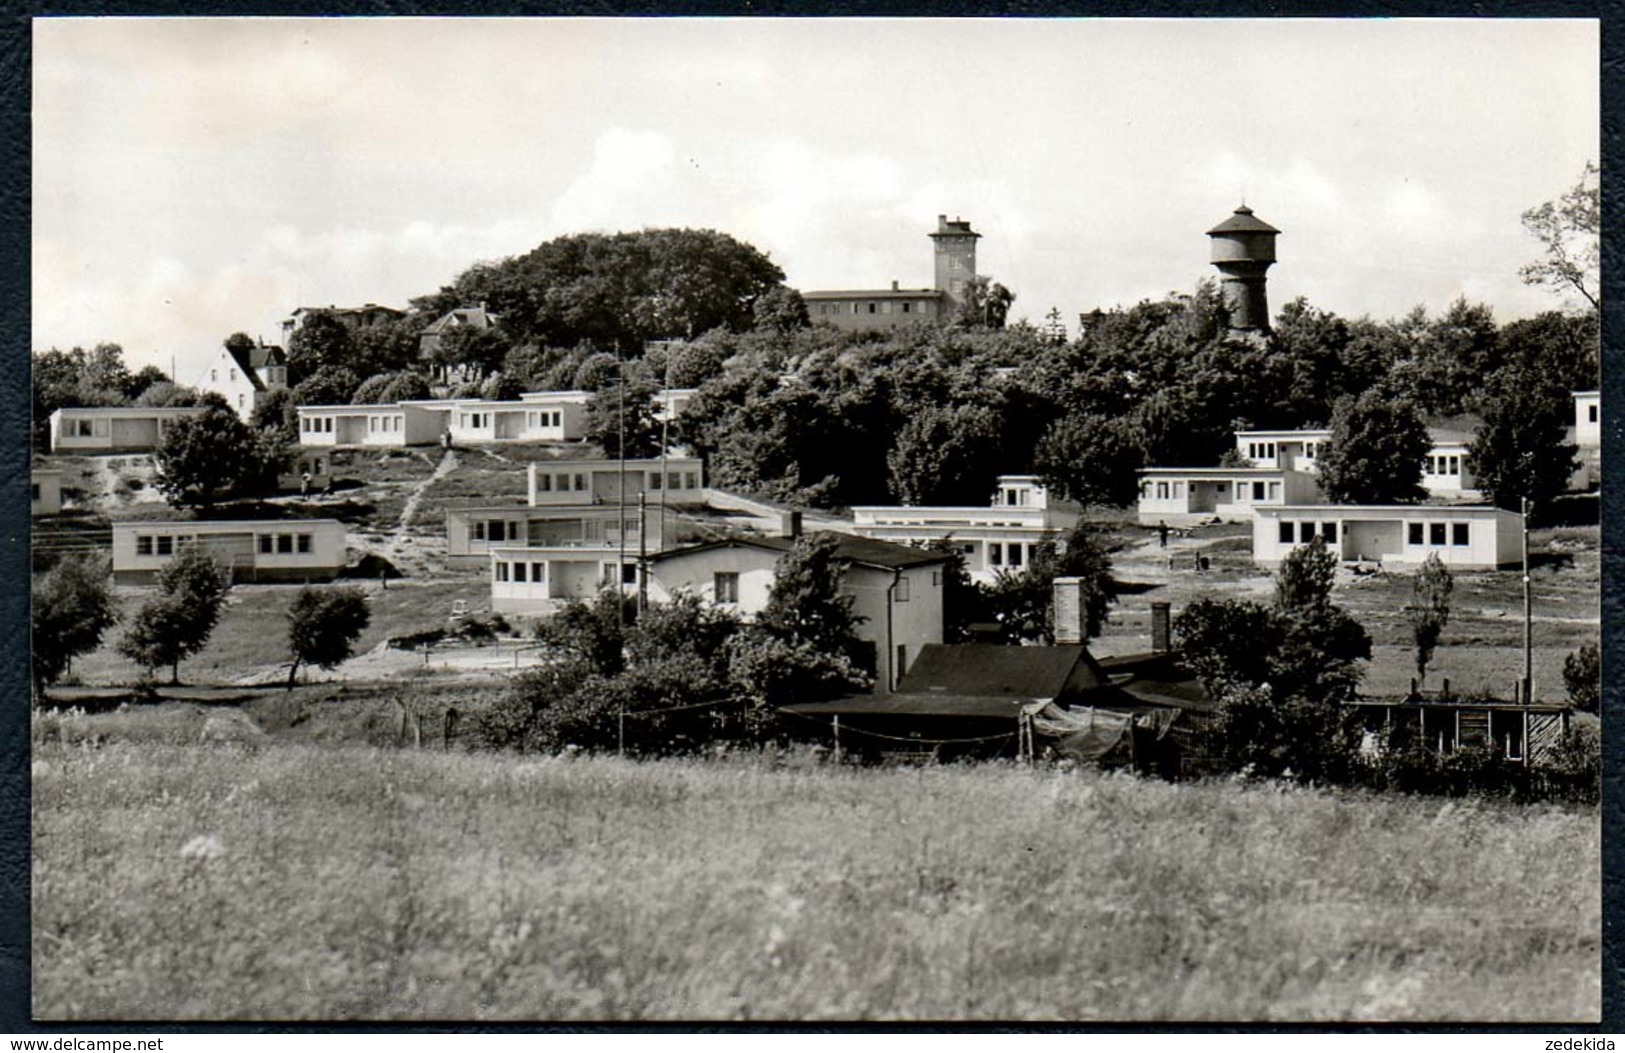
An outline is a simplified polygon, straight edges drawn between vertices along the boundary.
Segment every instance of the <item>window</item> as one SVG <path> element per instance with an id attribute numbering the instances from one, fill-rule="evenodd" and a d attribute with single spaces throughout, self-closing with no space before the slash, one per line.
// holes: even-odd
<path id="1" fill-rule="evenodd" d="M 545 582 L 545 570 L 546 564 L 542 562 L 534 562 L 530 564 L 531 570 L 531 581 L 538 584 Z"/>
<path id="2" fill-rule="evenodd" d="M 472 532 L 473 540 L 477 540 L 481 541 L 486 540 L 486 523 L 482 520 L 475 520 L 472 525 Z"/>
<path id="3" fill-rule="evenodd" d="M 507 523 L 502 520 L 491 520 L 488 525 L 488 534 L 491 541 L 499 542 L 510 539 Z M 517 531 L 513 531 L 513 539 L 517 539 Z"/>
<path id="4" fill-rule="evenodd" d="M 1313 541 L 1315 534 L 1315 523 L 1306 521 L 1299 524 L 1299 541 L 1307 545 Z"/>
<path id="5" fill-rule="evenodd" d="M 1446 525 L 1443 523 L 1432 523 L 1427 525 L 1429 526 L 1429 544 L 1432 545 L 1442 546 L 1446 544 Z"/>
<path id="6" fill-rule="evenodd" d="M 36 483 L 31 483 L 31 501 L 37 501 L 40 499 L 40 484 Z"/>
<path id="7" fill-rule="evenodd" d="M 210 369 L 210 380 L 212 384 L 218 382 L 217 369 Z"/>
<path id="8" fill-rule="evenodd" d="M 312 552 L 312 535 L 305 533 L 301 533 L 296 536 L 296 552 L 303 554 L 308 554 Z"/>
<path id="9" fill-rule="evenodd" d="M 1006 506 L 1017 506 L 1021 503 L 1018 499 L 1018 492 L 1016 489 L 1008 488 L 1004 490 L 1005 502 Z"/>
<path id="10" fill-rule="evenodd" d="M 1407 538 L 1407 544 L 1418 545 L 1423 544 L 1424 532 L 1424 525 L 1420 523 L 1412 523 L 1408 524 Z"/>
<path id="11" fill-rule="evenodd" d="M 713 586 L 715 602 L 721 604 L 738 604 L 738 583 L 739 575 L 735 572 L 718 572 L 714 574 Z"/>
<path id="12" fill-rule="evenodd" d="M 1266 490 L 1265 482 L 1255 480 L 1252 484 L 1252 500 L 1256 502 L 1265 500 Z"/>
<path id="13" fill-rule="evenodd" d="M 537 489 L 541 492 L 552 492 L 552 478 L 551 474 L 539 473 L 537 477 Z"/>
<path id="14" fill-rule="evenodd" d="M 1448 467 L 1447 474 L 1456 475 L 1460 475 L 1460 459 L 1459 455 L 1453 455 L 1448 458 Z"/>
<path id="15" fill-rule="evenodd" d="M 1023 546 L 1018 543 L 1011 543 L 1006 546 L 1007 550 L 1008 563 L 1011 568 L 1020 567 L 1023 562 Z"/>
<path id="16" fill-rule="evenodd" d="M 1599 420 L 1599 406 L 1594 404 L 1588 406 L 1588 423 L 1597 423 Z"/>
<path id="17" fill-rule="evenodd" d="M 527 564 L 523 562 L 515 562 L 512 566 L 513 581 L 521 583 L 527 581 Z"/>
<path id="18" fill-rule="evenodd" d="M 636 563 L 631 562 L 621 564 L 621 580 L 623 585 L 636 585 L 638 580 L 638 567 Z"/>
<path id="19" fill-rule="evenodd" d="M 1451 545 L 1456 546 L 1468 546 L 1470 542 L 1469 524 L 1464 522 L 1451 523 Z"/>
<path id="20" fill-rule="evenodd" d="M 961 547 L 963 555 L 971 556 L 975 554 L 976 550 L 976 544 L 973 542 L 966 542 Z"/>
<path id="21" fill-rule="evenodd" d="M 901 306 L 903 313 L 911 313 L 912 304 L 908 301 L 904 301 Z"/>
<path id="22" fill-rule="evenodd" d="M 988 563 L 993 566 L 1003 566 L 1003 544 L 996 542 L 988 542 Z"/>
<path id="23" fill-rule="evenodd" d="M 153 552 L 153 538 L 148 535 L 136 535 L 136 553 L 140 556 L 150 556 Z"/>
<path id="24" fill-rule="evenodd" d="M 293 535 L 289 534 L 277 534 L 277 550 L 278 554 L 285 554 L 292 553 L 293 549 Z"/>
<path id="25" fill-rule="evenodd" d="M 1279 524 L 1278 541 L 1283 544 L 1289 544 L 1293 543 L 1295 538 L 1294 529 L 1294 522 L 1283 520 Z"/>
<path id="26" fill-rule="evenodd" d="M 93 432 L 90 420 L 78 420 L 70 422 L 70 434 L 79 437 L 91 437 Z"/>
<path id="27" fill-rule="evenodd" d="M 649 472 L 647 475 L 647 489 L 654 490 L 660 490 L 662 481 L 661 473 L 657 472 Z"/>
<path id="28" fill-rule="evenodd" d="M 496 582 L 506 582 L 510 580 L 510 570 L 509 563 L 505 561 L 494 561 Z"/>
<path id="29" fill-rule="evenodd" d="M 237 379 L 237 371 L 233 368 L 228 370 L 230 380 L 234 383 Z"/>
<path id="30" fill-rule="evenodd" d="M 940 587 L 941 583 L 941 571 L 932 571 L 932 587 Z"/>
<path id="31" fill-rule="evenodd" d="M 1157 498 L 1165 500 L 1169 498 L 1169 484 L 1165 481 L 1160 481 L 1156 484 L 1157 488 Z"/>
<path id="32" fill-rule="evenodd" d="M 1281 482 L 1272 481 L 1268 483 L 1268 497 L 1272 500 L 1279 500 L 1281 496 Z"/>
<path id="33" fill-rule="evenodd" d="M 587 482 L 586 475 L 581 473 L 575 473 L 572 478 L 573 480 L 573 489 L 576 491 L 585 491 L 587 488 Z"/>
<path id="34" fill-rule="evenodd" d="M 1313 460 L 1316 456 L 1317 444 L 1314 442 L 1306 442 L 1304 448 L 1304 459 L 1309 460 Z"/>
<path id="35" fill-rule="evenodd" d="M 906 577 L 901 577 L 897 579 L 894 588 L 894 598 L 897 603 L 909 602 L 910 598 L 910 580 Z"/>
<path id="36" fill-rule="evenodd" d="M 681 480 L 680 473 L 674 472 L 668 472 L 666 480 L 667 489 L 676 489 L 681 487 Z"/>
<path id="37" fill-rule="evenodd" d="M 245 394 L 239 393 L 237 397 L 238 401 L 238 407 L 243 408 L 245 404 Z"/>
<path id="38" fill-rule="evenodd" d="M 1336 544 L 1338 536 L 1338 524 L 1335 522 L 1322 522 L 1320 531 L 1328 544 Z"/>
<path id="39" fill-rule="evenodd" d="M 699 477 L 697 472 L 684 472 L 686 489 L 694 490 L 699 489 Z"/>
<path id="40" fill-rule="evenodd" d="M 268 534 L 259 534 L 257 540 L 259 553 L 264 554 L 269 554 L 273 552 L 274 548 L 274 539 L 272 535 Z"/>
<path id="41" fill-rule="evenodd" d="M 872 314 L 877 314 L 877 306 L 875 302 L 869 302 L 867 305 L 867 313 Z"/>
<path id="42" fill-rule="evenodd" d="M 156 554 L 160 556 L 168 556 L 173 554 L 173 537 L 166 535 L 159 535 L 156 539 Z"/>

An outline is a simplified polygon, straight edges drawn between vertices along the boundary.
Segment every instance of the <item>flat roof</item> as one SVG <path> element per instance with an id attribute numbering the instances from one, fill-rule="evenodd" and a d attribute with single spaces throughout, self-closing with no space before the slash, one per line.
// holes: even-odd
<path id="1" fill-rule="evenodd" d="M 1227 477 L 1237 475 L 1277 475 L 1296 474 L 1304 475 L 1308 473 L 1295 473 L 1290 469 L 1280 467 L 1258 466 L 1246 466 L 1230 468 L 1219 466 L 1206 467 L 1179 468 L 1161 467 L 1150 467 L 1139 469 L 1139 475 L 1218 475 Z"/>
<path id="2" fill-rule="evenodd" d="M 401 403 L 376 403 L 369 404 L 302 405 L 295 408 L 301 413 L 307 411 L 316 412 L 337 413 L 345 411 L 355 411 L 361 413 L 384 411 L 397 411 L 407 404 Z"/>
<path id="3" fill-rule="evenodd" d="M 1577 399 L 1582 398 L 1600 398 L 1600 391 L 1596 390 L 1580 391 L 1573 392 L 1573 397 Z"/>
<path id="4" fill-rule="evenodd" d="M 1279 430 L 1244 430 L 1235 432 L 1236 438 L 1255 437 L 1322 438 L 1330 436 L 1330 429 L 1283 429 Z"/>
<path id="5" fill-rule="evenodd" d="M 156 407 L 124 406 L 107 406 L 105 407 L 62 407 L 53 412 L 50 416 L 67 415 L 141 416 L 160 415 L 184 415 L 201 413 L 207 406 L 178 406 Z"/>
<path id="6" fill-rule="evenodd" d="M 1491 505 L 1476 504 L 1468 505 L 1415 504 L 1411 505 L 1307 505 L 1255 506 L 1255 513 L 1262 515 L 1282 515 L 1311 513 L 1346 518 L 1359 515 L 1372 515 L 1403 516 L 1415 513 L 1429 516 L 1452 515 L 1482 516 L 1496 514 L 1516 518 L 1519 514 Z"/>
<path id="7" fill-rule="evenodd" d="M 617 459 L 595 459 L 572 460 L 540 460 L 529 462 L 532 466 L 555 466 L 561 468 L 619 469 L 622 463 Z M 702 463 L 701 458 L 695 457 L 668 457 L 663 460 L 658 458 L 627 459 L 624 463 L 627 470 L 658 468 L 664 463 L 668 469 L 673 465 L 697 465 Z"/>
<path id="8" fill-rule="evenodd" d="M 196 530 L 236 530 L 266 527 L 325 526 L 344 527 L 341 521 L 329 518 L 315 519 L 247 520 L 201 520 L 195 521 L 173 520 L 115 520 L 111 522 L 112 529 L 163 528 L 175 527 Z"/>
<path id="9" fill-rule="evenodd" d="M 801 293 L 803 300 L 824 299 L 877 299 L 898 298 L 905 299 L 940 298 L 946 294 L 941 290 L 931 288 L 909 289 L 888 289 L 874 290 L 825 290 L 805 292 Z"/>

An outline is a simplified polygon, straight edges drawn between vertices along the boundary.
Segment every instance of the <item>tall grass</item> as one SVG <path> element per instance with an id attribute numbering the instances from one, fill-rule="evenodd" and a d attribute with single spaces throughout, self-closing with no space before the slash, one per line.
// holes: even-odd
<path id="1" fill-rule="evenodd" d="M 265 749 L 47 745 L 36 751 L 33 854 L 34 1010 L 41 1018 L 796 1019 L 1248 1020 L 1578 1020 L 1599 1014 L 1599 821 L 1594 811 L 1352 796 L 1232 783 L 1185 785 L 994 767 L 867 771 L 750 763 L 635 762 L 281 746 Z"/>

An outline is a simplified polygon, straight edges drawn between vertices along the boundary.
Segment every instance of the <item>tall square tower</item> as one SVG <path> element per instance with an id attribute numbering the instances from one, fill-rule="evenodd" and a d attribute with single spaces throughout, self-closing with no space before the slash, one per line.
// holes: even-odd
<path id="1" fill-rule="evenodd" d="M 963 304 L 969 283 L 976 276 L 976 240 L 982 236 L 971 229 L 970 223 L 961 219 L 949 220 L 939 213 L 937 230 L 929 235 L 934 243 L 935 269 L 935 288 L 945 293 L 950 302 L 944 313 L 948 318 L 954 316 Z"/>

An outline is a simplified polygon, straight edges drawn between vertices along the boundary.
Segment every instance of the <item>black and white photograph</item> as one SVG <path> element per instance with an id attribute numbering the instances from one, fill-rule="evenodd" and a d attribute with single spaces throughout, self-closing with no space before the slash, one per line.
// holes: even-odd
<path id="1" fill-rule="evenodd" d="M 31 22 L 29 940 L 31 1016 L 49 1023 L 940 1025 L 1580 1025 L 1602 1018 L 1602 646 L 1601 31 L 1597 19 L 38 17 Z"/>

